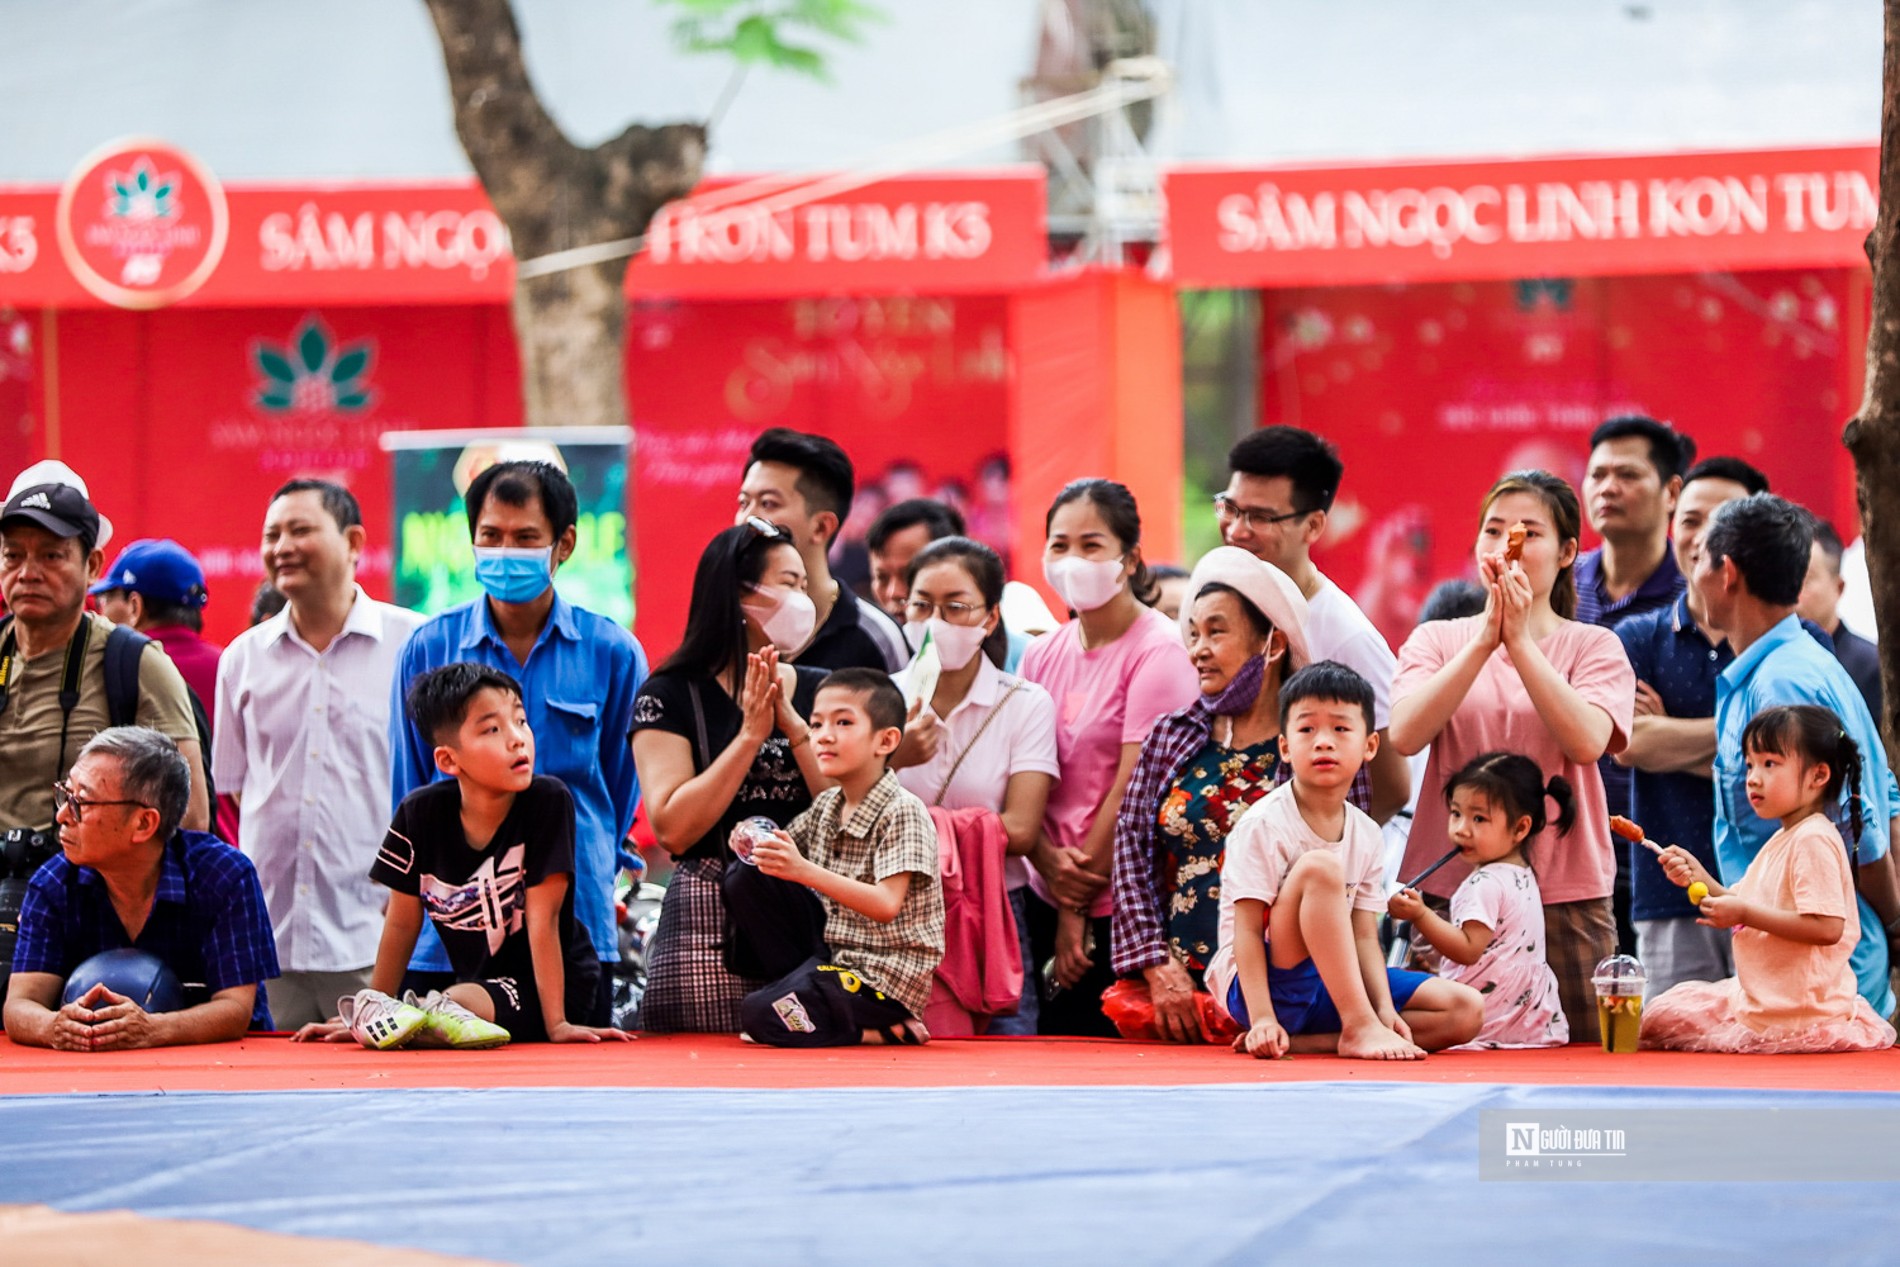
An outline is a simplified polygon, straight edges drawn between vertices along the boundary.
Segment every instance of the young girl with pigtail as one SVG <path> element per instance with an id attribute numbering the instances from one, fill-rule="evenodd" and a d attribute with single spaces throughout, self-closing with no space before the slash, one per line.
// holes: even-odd
<path id="1" fill-rule="evenodd" d="M 1560 836 L 1568 833 L 1576 818 L 1575 798 L 1568 780 L 1558 776 L 1546 781 L 1539 765 L 1523 755 L 1490 751 L 1471 760 L 1448 779 L 1444 791 L 1449 841 L 1472 870 L 1451 897 L 1449 920 L 1429 909 L 1416 889 L 1404 888 L 1389 900 L 1389 914 L 1410 923 L 1443 956 L 1438 975 L 1476 989 L 1484 999 L 1484 1024 L 1478 1035 L 1461 1049 L 1531 1048 L 1564 1045 L 1571 1037 L 1556 979 L 1546 957 L 1543 900 L 1527 856 L 1529 845 L 1546 827 L 1546 798 L 1558 808 L 1553 825 Z"/>
<path id="2" fill-rule="evenodd" d="M 1860 933 L 1852 853 L 1829 814 L 1847 789 L 1845 812 L 1855 849 L 1864 825 L 1859 797 L 1861 753 L 1832 711 L 1811 705 L 1768 708 L 1750 720 L 1743 734 L 1747 796 L 1756 814 L 1782 823 L 1734 887 L 1722 887 L 1687 850 L 1672 846 L 1660 854 L 1667 878 L 1691 891 L 1704 925 L 1733 929 L 1734 978 L 1680 984 L 1649 1002 L 1642 1026 L 1643 1047 L 1749 1053 L 1820 1052 L 1885 1049 L 1895 1043 L 1895 1030 L 1858 995 L 1850 958 Z"/>

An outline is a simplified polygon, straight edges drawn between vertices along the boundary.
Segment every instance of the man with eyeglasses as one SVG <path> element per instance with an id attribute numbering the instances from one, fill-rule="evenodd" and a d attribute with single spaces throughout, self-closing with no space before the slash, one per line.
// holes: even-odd
<path id="1" fill-rule="evenodd" d="M 85 742 L 118 720 L 155 728 L 174 738 L 192 771 L 191 801 L 184 824 L 201 831 L 211 825 L 202 751 L 185 681 L 161 646 L 142 643 L 134 665 L 136 693 L 108 689 L 108 644 L 114 640 L 112 621 L 84 610 L 88 589 L 103 573 L 105 523 L 85 493 L 72 484 L 56 482 L 18 488 L 0 511 L 0 593 L 7 615 L 0 623 L 0 834 L 12 830 L 50 839 L 55 812 L 49 786 L 64 775 Z"/>
<path id="2" fill-rule="evenodd" d="M 1253 432 L 1233 446 L 1229 454 L 1230 481 L 1226 490 L 1213 499 L 1224 544 L 1242 548 L 1285 573 L 1300 589 L 1309 604 L 1304 636 L 1313 660 L 1333 660 L 1351 667 L 1374 686 L 1376 726 L 1383 738 L 1389 719 L 1396 658 L 1377 628 L 1348 595 L 1314 566 L 1310 549 L 1322 536 L 1345 469 L 1333 446 L 1313 433 L 1292 426 L 1270 426 Z M 1395 745 L 1382 742 L 1374 759 L 1353 783 L 1353 802 L 1382 824 L 1405 805 L 1410 795 L 1410 771 Z"/>
<path id="3" fill-rule="evenodd" d="M 24 897 L 4 1012 L 6 1033 L 15 1044 L 75 1051 L 119 1050 L 235 1040 L 247 1031 L 273 1028 L 263 983 L 279 975 L 271 925 L 254 867 L 244 855 L 209 834 L 180 828 L 191 791 L 191 771 L 172 738 L 141 726 L 103 729 L 82 748 L 68 778 L 53 784 L 60 852 L 37 871 Z M 148 1013 L 139 1001 L 97 984 L 72 1002 L 61 1003 L 68 979 L 86 960 L 101 952 L 125 948 L 147 952 L 170 968 L 184 989 L 182 1008 Z"/>

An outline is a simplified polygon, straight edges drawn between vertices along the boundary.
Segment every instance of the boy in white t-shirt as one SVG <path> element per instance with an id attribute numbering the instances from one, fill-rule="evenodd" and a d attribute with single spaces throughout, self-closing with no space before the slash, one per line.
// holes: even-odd
<path id="1" fill-rule="evenodd" d="M 1469 987 L 1421 973 L 1387 968 L 1377 935 L 1385 905 L 1379 826 L 1346 799 L 1354 777 L 1377 750 L 1372 686 L 1353 669 L 1323 660 L 1297 671 L 1280 690 L 1281 751 L 1293 778 L 1248 809 L 1229 834 L 1221 874 L 1219 946 L 1205 973 L 1211 992 L 1243 1030 L 1234 1047 L 1260 1058 L 1277 1058 L 1289 1051 L 1324 1052 L 1365 1059 L 1411 1059 L 1473 1039 L 1483 1024 L 1483 999 Z"/>

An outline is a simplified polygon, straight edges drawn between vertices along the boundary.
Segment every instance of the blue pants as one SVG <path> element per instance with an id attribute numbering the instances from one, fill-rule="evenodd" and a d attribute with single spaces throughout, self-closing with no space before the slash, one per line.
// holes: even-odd
<path id="1" fill-rule="evenodd" d="M 1289 1035 L 1339 1033 L 1343 1028 L 1343 1022 L 1310 957 L 1290 968 L 1281 969 L 1268 964 L 1269 993 L 1276 1018 Z M 1395 1008 L 1402 1011 L 1422 984 L 1434 979 L 1431 974 L 1387 968 L 1388 984 Z M 1226 1003 L 1228 1012 L 1243 1029 L 1251 1026 L 1238 975 L 1231 985 Z"/>

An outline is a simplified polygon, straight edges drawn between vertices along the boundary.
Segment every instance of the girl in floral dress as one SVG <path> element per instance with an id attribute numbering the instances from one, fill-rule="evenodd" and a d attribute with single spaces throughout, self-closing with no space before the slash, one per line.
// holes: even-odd
<path id="1" fill-rule="evenodd" d="M 1560 776 L 1545 782 L 1540 766 L 1523 755 L 1495 752 L 1479 755 L 1453 774 L 1445 786 L 1449 840 L 1472 870 L 1451 897 L 1449 919 L 1427 907 L 1417 889 L 1405 888 L 1391 898 L 1388 909 L 1394 919 L 1407 920 L 1442 955 L 1438 975 L 1475 988 L 1484 999 L 1484 1027 L 1462 1050 L 1562 1046 L 1571 1037 L 1554 975 L 1546 957 L 1542 896 L 1527 856 L 1527 844 L 1546 828 L 1545 798 L 1558 807 L 1553 825 L 1559 837 L 1569 831 L 1576 817 L 1575 797 L 1568 782 Z"/>

